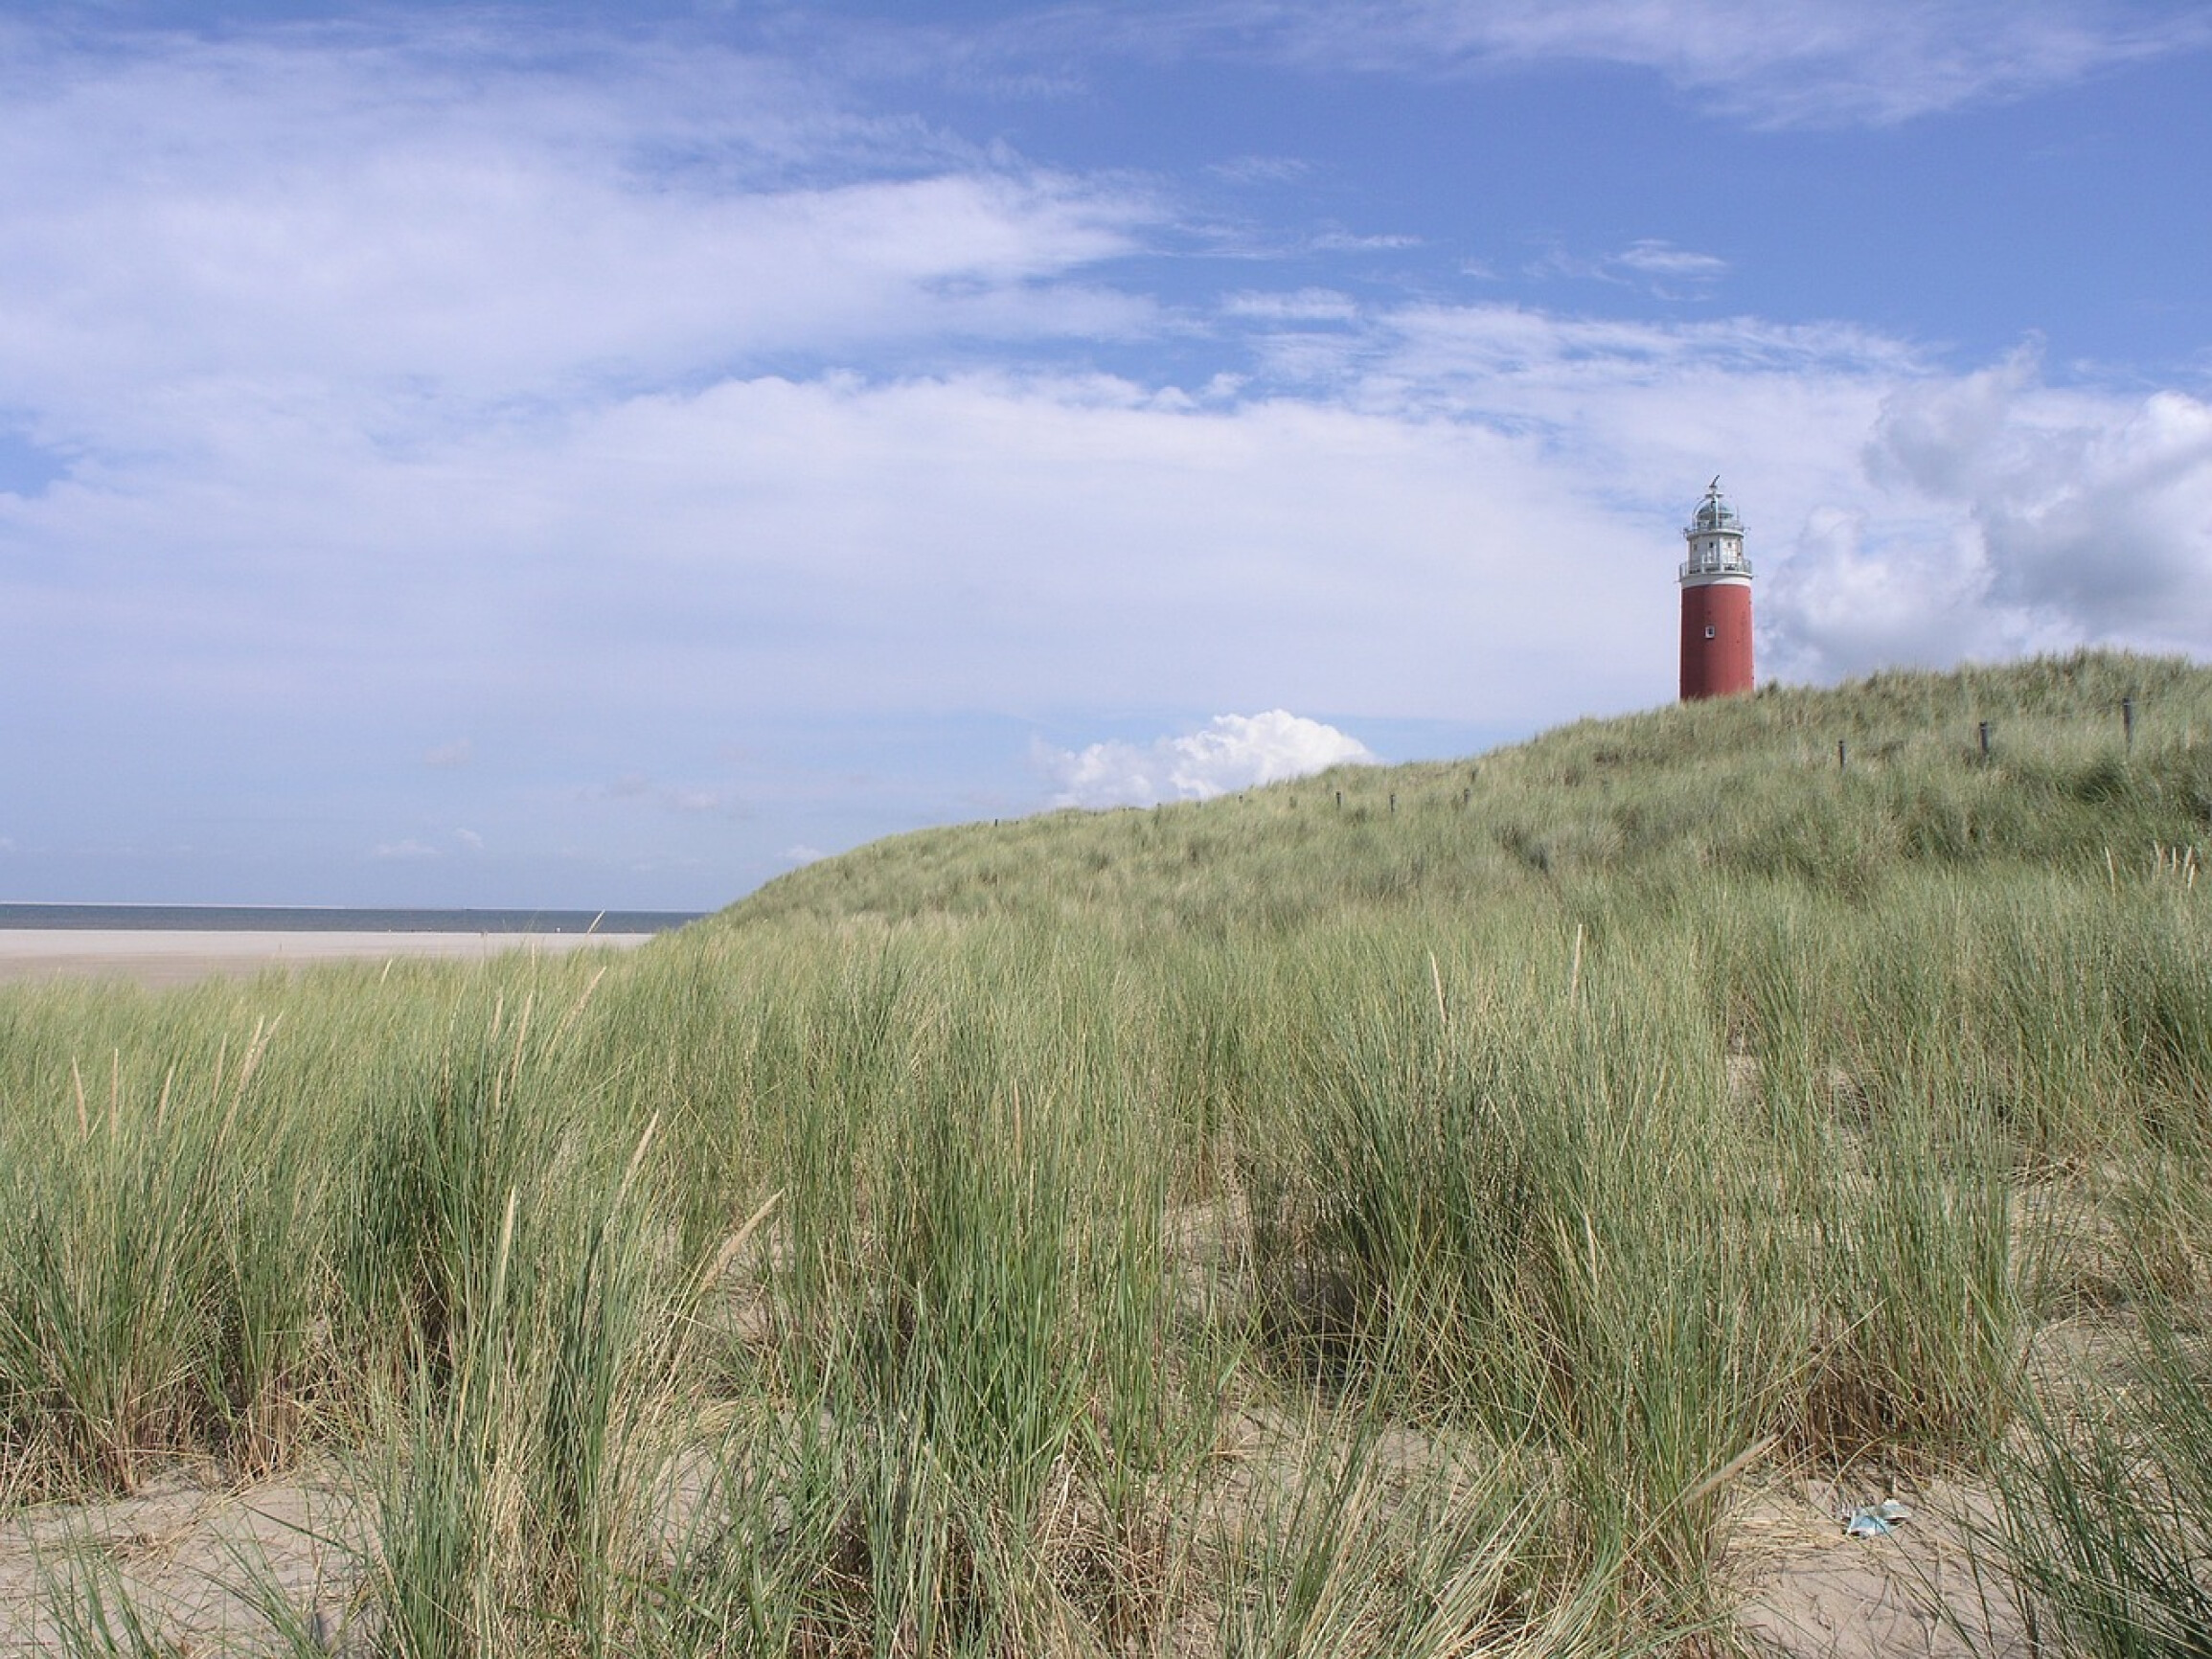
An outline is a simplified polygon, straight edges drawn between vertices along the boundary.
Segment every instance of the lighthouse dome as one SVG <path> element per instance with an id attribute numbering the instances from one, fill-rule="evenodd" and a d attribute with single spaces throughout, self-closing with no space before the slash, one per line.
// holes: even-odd
<path id="1" fill-rule="evenodd" d="M 1727 504 L 1721 491 L 1717 477 L 1695 513 L 1689 534 L 1716 531 L 1741 533 L 1744 528 L 1742 520 Z"/>

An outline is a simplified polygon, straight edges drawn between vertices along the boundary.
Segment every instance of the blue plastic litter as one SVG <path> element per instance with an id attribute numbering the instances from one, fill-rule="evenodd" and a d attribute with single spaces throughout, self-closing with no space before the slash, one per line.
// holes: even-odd
<path id="1" fill-rule="evenodd" d="M 1911 1518 L 1910 1509 L 1895 1499 L 1886 1499 L 1877 1504 L 1862 1506 L 1850 1511 L 1844 1518 L 1846 1535 L 1856 1539 L 1892 1536 L 1896 1525 Z"/>

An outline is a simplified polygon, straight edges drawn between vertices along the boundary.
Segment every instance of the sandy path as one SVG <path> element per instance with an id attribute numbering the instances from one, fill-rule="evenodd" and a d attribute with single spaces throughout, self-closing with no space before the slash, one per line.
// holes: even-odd
<path id="1" fill-rule="evenodd" d="M 247 977 L 271 969 L 290 969 L 320 962 L 430 958 L 478 960 L 516 950 L 560 954 L 582 948 L 635 948 L 653 934 L 516 934 L 476 933 L 18 929 L 0 929 L 0 984 L 60 979 L 117 978 L 150 987 L 176 986 L 214 976 Z"/>

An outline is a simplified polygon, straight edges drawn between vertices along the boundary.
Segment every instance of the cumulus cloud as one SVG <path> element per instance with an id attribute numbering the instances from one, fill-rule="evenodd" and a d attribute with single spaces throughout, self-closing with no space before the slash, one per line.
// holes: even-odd
<path id="1" fill-rule="evenodd" d="M 1788 678 L 1826 679 L 1886 666 L 1942 666 L 1964 656 L 1997 656 L 2030 644 L 2025 618 L 1993 609 L 1987 602 L 1988 571 L 1971 535 L 1954 520 L 1921 515 L 1903 523 L 1859 509 L 1825 503 L 1813 507 L 1793 539 L 1783 542 L 1772 558 L 1756 558 L 1763 671 Z"/>
<path id="2" fill-rule="evenodd" d="M 2095 641 L 2202 654 L 2212 640 L 2212 406 L 2171 390 L 2140 398 L 2045 384 L 2036 352 L 2029 349 L 1965 375 L 1920 374 L 1888 389 L 1873 414 L 1861 452 L 1863 477 L 1813 505 L 1761 580 L 1760 612 L 1775 668 L 1784 673 L 1822 679 L 1897 662 L 1942 664 L 1965 655 L 1998 656 Z"/>
<path id="3" fill-rule="evenodd" d="M 2080 637 L 2202 645 L 2212 625 L 2212 405 L 2177 391 L 2163 391 L 2136 400 L 2043 384 L 2035 352 L 2023 350 L 1998 365 L 1963 377 L 1905 386 L 1890 396 L 1867 449 L 1870 472 L 1904 479 L 1926 497 L 1963 509 L 1972 527 L 1967 550 L 1993 602 L 2054 621 Z"/>
<path id="4" fill-rule="evenodd" d="M 473 761 L 473 746 L 470 739 L 463 738 L 432 748 L 423 755 L 423 763 L 427 766 L 444 769 L 465 767 Z"/>
<path id="5" fill-rule="evenodd" d="M 1250 787 L 1308 775 L 1335 765 L 1375 763 L 1376 758 L 1363 743 L 1335 728 L 1279 709 L 1253 716 L 1221 715 L 1198 732 L 1140 744 L 1118 740 L 1094 743 L 1079 751 L 1053 751 L 1040 758 L 1061 787 L 1053 804 L 1061 807 L 1148 806 L 1174 800 L 1201 800 Z"/>

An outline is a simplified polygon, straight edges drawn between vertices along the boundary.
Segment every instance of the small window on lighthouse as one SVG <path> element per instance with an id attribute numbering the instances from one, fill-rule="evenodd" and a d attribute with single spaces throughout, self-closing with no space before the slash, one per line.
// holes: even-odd
<path id="1" fill-rule="evenodd" d="M 1704 629 L 1704 637 L 1709 640 L 1716 638 L 1716 627 L 1712 625 L 1707 625 Z"/>

